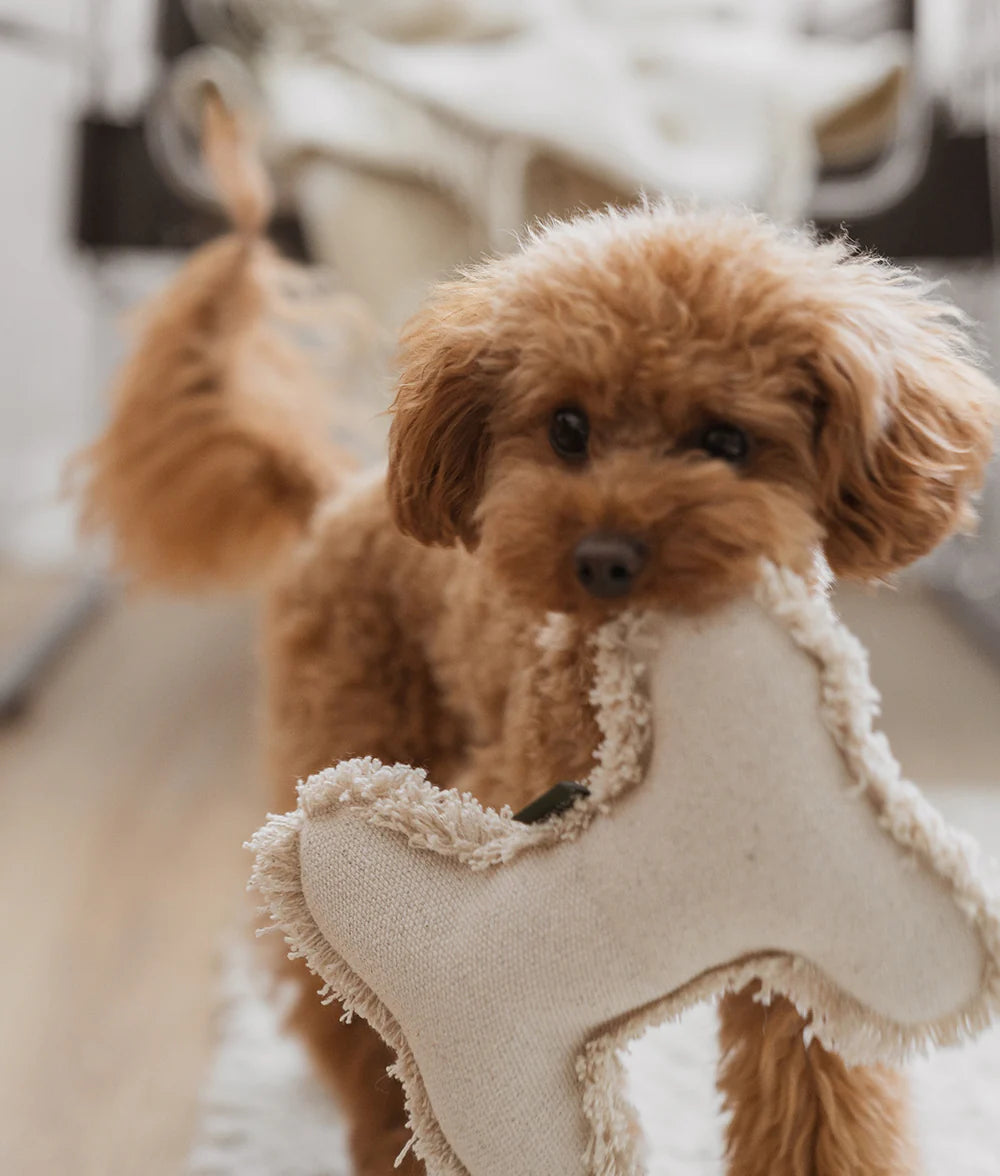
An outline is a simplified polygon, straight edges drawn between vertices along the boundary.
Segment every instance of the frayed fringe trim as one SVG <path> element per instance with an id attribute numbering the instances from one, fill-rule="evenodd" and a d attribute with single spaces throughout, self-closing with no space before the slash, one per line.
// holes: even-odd
<path id="1" fill-rule="evenodd" d="M 369 824 L 401 834 L 411 846 L 455 858 L 477 870 L 508 862 L 527 849 L 576 838 L 598 813 L 608 812 L 612 798 L 641 782 L 651 733 L 650 702 L 642 684 L 644 669 L 629 654 L 630 643 L 641 628 L 641 618 L 626 614 L 601 628 L 592 639 L 596 675 L 590 696 L 602 738 L 595 755 L 595 766 L 585 781 L 591 794 L 561 816 L 533 826 L 514 820 L 511 808 L 487 809 L 472 794 L 438 789 L 428 779 L 425 770 L 403 765 L 388 765 L 368 756 L 341 762 L 299 784 L 299 810 L 315 818 L 343 804 L 364 810 Z"/>
<path id="2" fill-rule="evenodd" d="M 300 835 L 308 813 L 302 806 L 292 814 L 271 817 L 267 824 L 246 844 L 256 857 L 249 885 L 260 894 L 272 922 L 281 930 L 289 946 L 289 959 L 301 958 L 323 983 L 319 994 L 324 1003 L 340 1002 L 347 1020 L 358 1014 L 375 1029 L 397 1056 L 388 1073 L 400 1081 L 404 1090 L 408 1129 L 412 1135 L 412 1150 L 426 1165 L 430 1176 L 470 1176 L 449 1145 L 435 1117 L 416 1062 L 401 1027 L 376 994 L 331 946 L 316 924 L 302 891 L 300 856 Z"/>
<path id="3" fill-rule="evenodd" d="M 1000 1011 L 1000 892 L 992 891 L 989 880 L 992 873 L 987 856 L 973 838 L 951 827 L 912 783 L 904 779 L 884 733 L 874 730 L 881 698 L 869 679 L 867 652 L 857 638 L 846 629 L 825 597 L 811 594 L 802 580 L 791 572 L 764 563 L 757 593 L 758 602 L 784 626 L 798 646 L 815 659 L 820 670 L 821 718 L 842 755 L 858 792 L 870 802 L 882 828 L 900 845 L 914 853 L 921 865 L 950 885 L 957 906 L 979 932 L 985 953 L 984 972 L 979 997 L 953 1016 L 914 1027 L 895 1027 L 885 1020 L 874 1029 L 873 1047 L 877 1043 L 882 1059 L 888 1054 L 900 1060 L 928 1046 L 954 1044 L 985 1028 Z M 829 1039 L 842 1055 L 868 1053 L 866 1034 L 857 1025 L 857 1034 Z M 823 1044 L 829 1044 L 820 1031 L 816 1033 Z M 864 1017 L 871 1026 L 876 1018 Z M 814 1014 L 818 1030 L 824 1029 Z"/>
<path id="4" fill-rule="evenodd" d="M 905 781 L 883 735 L 873 730 L 880 698 L 869 680 L 866 651 L 836 616 L 826 596 L 789 571 L 763 563 L 755 599 L 819 665 L 822 718 L 846 762 L 858 792 L 869 800 L 884 830 L 951 886 L 956 902 L 981 935 L 986 959 L 980 994 L 965 1008 L 937 1021 L 905 1026 L 874 1013 L 833 985 L 808 960 L 769 954 L 700 976 L 680 991 L 612 1026 L 586 1044 L 577 1066 L 584 1111 L 592 1130 L 585 1161 L 587 1176 L 643 1176 L 638 1127 L 626 1097 L 621 1051 L 647 1029 L 675 1018 L 697 1003 L 759 981 L 761 1002 L 785 996 L 810 1023 L 810 1034 L 850 1064 L 898 1062 L 929 1047 L 953 1044 L 978 1034 L 1000 1011 L 1000 898 L 987 890 L 985 857 L 974 840 L 950 828 L 910 782 Z M 508 861 L 524 850 L 577 836 L 619 794 L 640 781 L 650 736 L 649 702 L 642 687 L 643 668 L 629 652 L 643 619 L 627 615 L 603 627 L 594 638 L 595 682 L 592 697 L 603 739 L 590 778 L 591 797 L 565 815 L 537 827 L 515 823 L 509 809 L 485 809 L 473 797 L 435 789 L 420 770 L 366 758 L 343 762 L 300 785 L 297 811 L 272 818 L 247 845 L 256 856 L 250 886 L 259 892 L 271 921 L 284 933 L 292 958 L 302 958 L 323 983 L 322 998 L 342 1003 L 347 1017 L 361 1014 L 398 1055 L 389 1072 L 402 1082 L 414 1151 L 433 1176 L 469 1176 L 441 1131 L 403 1031 L 375 993 L 322 936 L 303 896 L 298 841 L 304 822 L 341 804 L 367 808 L 371 824 L 403 834 L 411 845 L 457 858 L 477 870 Z"/>

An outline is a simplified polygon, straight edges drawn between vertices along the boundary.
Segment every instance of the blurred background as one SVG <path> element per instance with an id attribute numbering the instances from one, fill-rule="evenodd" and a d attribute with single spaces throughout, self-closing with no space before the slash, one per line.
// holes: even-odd
<path id="1" fill-rule="evenodd" d="M 987 0 L 0 0 L 0 887 L 9 944 L 0 976 L 0 1170 L 13 1173 L 306 1173 L 336 1128 L 294 1114 L 317 1099 L 299 1055 L 279 1041 L 271 1007 L 226 941 L 243 912 L 244 840 L 267 807 L 257 765 L 252 600 L 178 601 L 124 592 L 108 573 L 101 547 L 77 541 L 72 499 L 64 492 L 66 459 L 101 429 L 110 379 L 127 343 L 122 318 L 162 284 L 183 255 L 224 227 L 197 158 L 198 98 L 208 83 L 256 124 L 280 201 L 273 236 L 344 306 L 305 338 L 337 386 L 339 439 L 365 461 L 382 452 L 393 336 L 432 280 L 486 251 L 511 249 L 519 228 L 536 218 L 658 194 L 753 206 L 782 221 L 810 221 L 941 279 L 975 320 L 991 362 L 1000 357 L 1000 6 Z M 845 617 L 871 648 L 875 678 L 885 697 L 885 725 L 906 771 L 951 815 L 1000 848 L 1000 479 L 985 491 L 979 536 L 950 543 L 889 591 L 840 595 Z M 293 1159 L 276 1143 L 291 1129 L 305 1150 Z M 983 1099 L 1000 1100 L 1000 1067 L 983 1087 Z"/>

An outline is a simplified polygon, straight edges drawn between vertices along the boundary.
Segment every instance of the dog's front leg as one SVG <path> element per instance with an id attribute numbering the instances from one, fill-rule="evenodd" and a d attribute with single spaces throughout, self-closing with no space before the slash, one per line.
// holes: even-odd
<path id="1" fill-rule="evenodd" d="M 288 1023 L 302 1037 L 318 1073 L 336 1095 L 344 1115 L 352 1164 L 352 1176 L 424 1176 L 425 1167 L 410 1151 L 397 1169 L 394 1163 L 409 1141 L 402 1086 L 385 1072 L 395 1059 L 390 1049 L 367 1023 L 357 1017 L 348 1024 L 341 1020 L 341 1005 L 326 1005 L 317 1000 L 317 979 L 304 971 L 299 960 L 285 961 L 283 971 L 297 986 L 297 998 Z"/>
<path id="2" fill-rule="evenodd" d="M 593 681 L 593 661 L 586 638 L 576 635 L 562 643 L 537 649 L 533 643 L 525 644 L 511 677 L 497 740 L 471 751 L 466 768 L 448 785 L 469 792 L 490 807 L 511 806 L 516 812 L 563 780 L 582 781 L 591 772 L 600 736 L 589 697 Z"/>
<path id="3" fill-rule="evenodd" d="M 754 999 L 755 985 L 720 1001 L 720 1040 L 722 1055 L 718 1082 L 729 1117 L 726 1134 L 728 1176 L 913 1176 L 920 1171 L 910 1131 L 905 1078 L 883 1067 L 850 1067 L 815 1041 L 807 1043 L 803 1035 L 806 1023 L 789 1001 L 777 997 L 767 1007 Z"/>

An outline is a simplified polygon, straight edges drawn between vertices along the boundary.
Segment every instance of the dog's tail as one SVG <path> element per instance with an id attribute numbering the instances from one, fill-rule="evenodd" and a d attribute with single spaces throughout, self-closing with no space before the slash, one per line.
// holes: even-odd
<path id="1" fill-rule="evenodd" d="M 101 437 L 76 460 L 83 479 L 83 528 L 110 531 L 118 564 L 143 581 L 181 588 L 243 581 L 265 569 L 280 548 L 302 532 L 320 500 L 335 488 L 338 456 L 328 442 L 321 387 L 305 356 L 274 321 L 270 296 L 284 264 L 261 235 L 272 206 L 268 183 L 243 126 L 212 96 L 205 105 L 204 155 L 234 226 L 234 232 L 199 249 L 149 309 L 136 346 L 118 380 L 110 423 Z"/>

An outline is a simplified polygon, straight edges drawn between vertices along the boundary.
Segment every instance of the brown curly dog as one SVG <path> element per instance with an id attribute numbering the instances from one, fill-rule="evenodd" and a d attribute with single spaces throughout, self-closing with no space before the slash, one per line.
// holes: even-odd
<path id="1" fill-rule="evenodd" d="M 467 788 L 488 804 L 518 806 L 561 780 L 587 773 L 597 736 L 587 702 L 586 641 L 570 652 L 540 653 L 533 638 L 547 612 L 569 613 L 582 633 L 625 605 L 704 611 L 747 589 L 761 556 L 806 572 L 821 551 L 838 576 L 871 581 L 913 561 L 970 519 L 969 503 L 991 451 L 996 391 L 970 359 L 959 317 L 899 270 L 742 214 L 690 213 L 649 207 L 551 225 L 517 251 L 440 287 L 404 334 L 387 475 L 338 489 L 320 428 L 300 421 L 294 365 L 261 317 L 261 274 L 274 259 L 252 234 L 234 235 L 197 256 L 161 300 L 125 375 L 109 430 L 90 452 L 89 517 L 114 532 L 122 563 L 148 579 L 173 583 L 269 568 L 263 636 L 271 771 L 278 809 L 293 808 L 295 781 L 342 758 L 363 755 L 424 765 L 437 785 Z M 721 1004 L 722 1069 L 731 1176 L 906 1176 L 914 1171 L 903 1082 L 890 1071 L 848 1068 L 803 1035 L 803 1021 L 787 1003 L 762 1008 L 744 991 Z M 341 1025 L 336 1008 L 321 1007 L 303 967 L 297 1021 L 346 1108 L 357 1176 L 389 1176 L 407 1135 L 400 1089 L 385 1076 L 387 1050 L 364 1024 Z"/>

